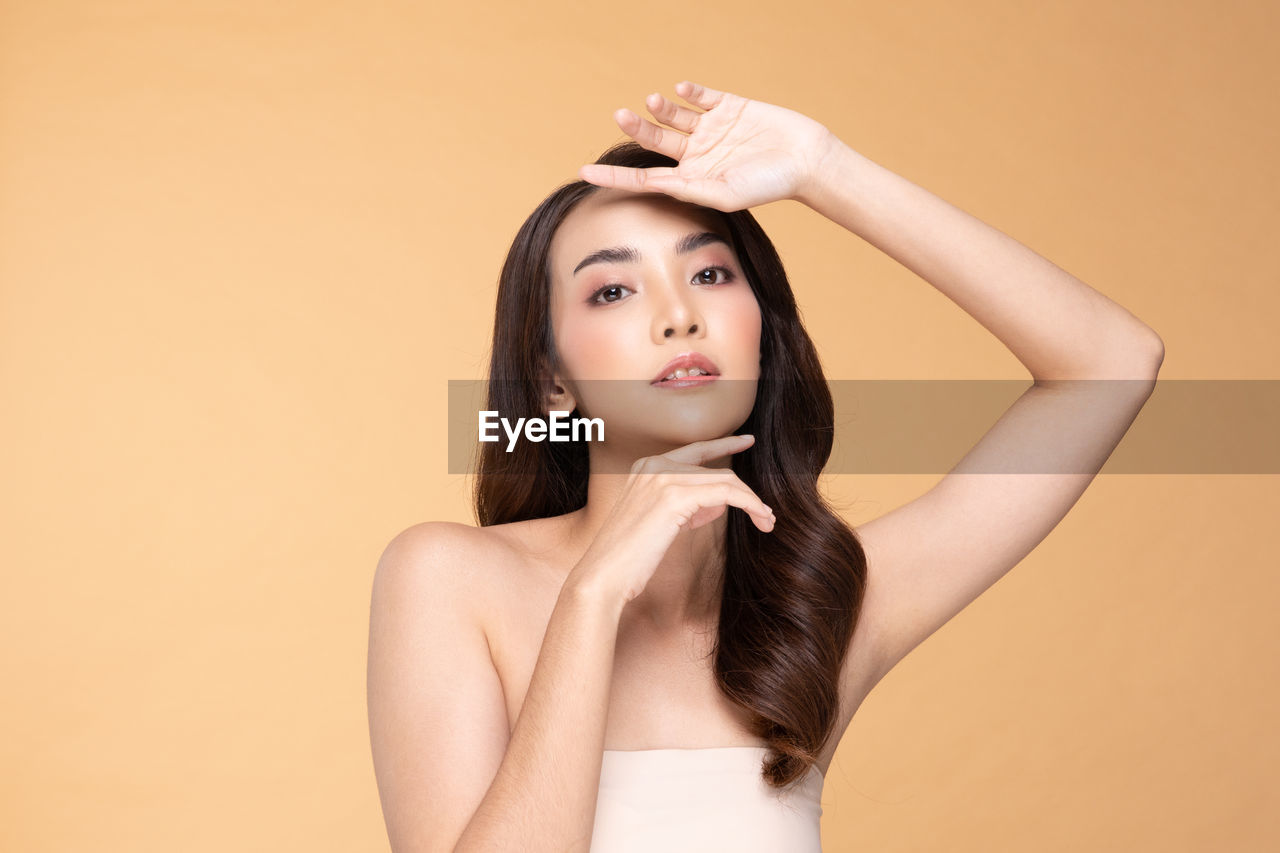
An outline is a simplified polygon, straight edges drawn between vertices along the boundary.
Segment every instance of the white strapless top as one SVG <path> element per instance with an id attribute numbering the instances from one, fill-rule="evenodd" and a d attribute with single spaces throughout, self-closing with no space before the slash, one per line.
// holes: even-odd
<path id="1" fill-rule="evenodd" d="M 684 749 L 604 750 L 590 853 L 631 853 L 635 851 L 671 853 L 723 851 L 742 853 L 821 853 L 820 837 L 821 795 L 825 778 L 815 764 L 793 789 L 781 792 L 765 783 L 761 770 L 768 748 L 756 746 Z"/>

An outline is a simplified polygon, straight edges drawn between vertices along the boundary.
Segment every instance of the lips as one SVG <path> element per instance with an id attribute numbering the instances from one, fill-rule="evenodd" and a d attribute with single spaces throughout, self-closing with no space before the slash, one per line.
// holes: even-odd
<path id="1" fill-rule="evenodd" d="M 720 370 L 709 358 L 698 352 L 682 353 L 662 367 L 655 377 L 651 380 L 651 384 L 661 384 L 677 370 L 688 371 L 695 368 L 707 374 L 707 376 L 680 377 L 676 378 L 682 382 L 691 379 L 704 381 L 713 377 L 719 376 Z"/>

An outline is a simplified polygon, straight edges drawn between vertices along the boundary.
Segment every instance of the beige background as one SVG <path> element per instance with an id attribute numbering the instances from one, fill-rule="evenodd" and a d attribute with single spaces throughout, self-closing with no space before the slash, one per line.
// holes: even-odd
<path id="1" fill-rule="evenodd" d="M 1158 330 L 1168 346 L 1162 378 L 1280 378 L 1277 322 L 1277 6 L 1260 2 L 1017 2 L 482 4 L 473 11 L 411 2 L 86 2 L 11 0 L 0 5 L 0 557 L 3 561 L 0 846 L 6 850 L 387 850 L 365 728 L 364 668 L 370 579 L 382 547 L 401 529 L 425 519 L 470 520 L 467 481 L 444 468 L 446 381 L 484 375 L 499 264 L 519 223 L 545 194 L 621 136 L 610 113 L 686 78 L 799 110 L 824 122 L 857 150 L 1005 231 L 1113 298 Z M 1056 531 L 1015 570 L 912 654 L 873 691 L 845 737 L 823 794 L 826 849 L 878 851 L 1260 850 L 1280 841 L 1273 776 L 1277 763 L 1275 476 L 1101 476 Z M 1027 374 L 999 342 L 920 278 L 812 211 L 790 201 L 756 210 L 781 250 L 831 378 L 1020 378 Z M 935 477 L 843 476 L 828 485 L 856 524 L 920 495 Z"/>

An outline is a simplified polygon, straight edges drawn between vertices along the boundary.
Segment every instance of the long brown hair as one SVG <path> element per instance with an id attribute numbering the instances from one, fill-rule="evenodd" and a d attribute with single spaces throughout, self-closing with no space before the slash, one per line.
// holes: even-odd
<path id="1" fill-rule="evenodd" d="M 762 769 L 766 782 L 781 789 L 804 775 L 829 739 L 837 721 L 839 675 L 860 611 L 866 583 L 866 558 L 859 540 L 818 491 L 817 480 L 831 453 L 834 429 L 834 404 L 813 343 L 803 327 L 780 257 L 755 218 L 748 211 L 714 212 L 726 223 L 735 251 L 762 311 L 761 372 L 754 409 L 739 431 L 756 435 L 752 451 L 732 456 L 733 471 L 769 505 L 782 508 L 772 533 L 762 534 L 743 512 L 728 512 L 723 550 L 725 565 L 715 656 L 716 681 L 725 695 L 748 712 L 753 732 L 772 747 Z M 558 360 L 551 330 L 549 250 L 553 233 L 571 209 L 599 187 L 581 180 L 562 185 L 548 196 L 519 228 L 500 274 L 486 408 L 510 417 L 545 417 L 544 393 Z M 493 443 L 482 444 L 473 496 L 480 526 L 564 515 L 586 505 L 589 469 L 585 442 L 530 442 L 518 453 L 506 453 Z M 595 162 L 629 167 L 676 166 L 676 161 L 627 140 L 609 149 Z"/>

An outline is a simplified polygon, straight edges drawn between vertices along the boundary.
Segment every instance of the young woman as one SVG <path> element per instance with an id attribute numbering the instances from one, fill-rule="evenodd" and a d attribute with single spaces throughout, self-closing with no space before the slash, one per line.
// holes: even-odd
<path id="1" fill-rule="evenodd" d="M 415 525 L 392 539 L 379 562 L 373 586 L 368 681 L 373 756 L 386 822 L 394 850 L 818 850 L 823 778 L 844 732 L 867 693 L 904 656 L 1017 564 L 1069 511 L 1120 440 L 1153 389 L 1164 351 L 1160 337 L 1128 311 L 1019 243 L 855 152 L 816 121 L 778 106 L 684 82 L 675 88 L 688 107 L 654 93 L 646 103 L 659 125 L 622 109 L 614 117 L 629 137 L 548 197 L 520 228 L 501 274 L 487 408 L 512 421 L 563 411 L 602 421 L 606 440 L 483 444 L 475 496 L 480 527 L 436 522 Z M 833 402 L 777 254 L 746 207 L 795 198 L 873 244 L 927 280 L 1005 343 L 1035 380 L 958 466 L 923 496 L 853 530 L 826 506 L 816 485 L 832 446 Z M 1006 447 L 1034 446 L 1048 423 L 1070 423 L 1070 443 L 1053 450 L 1063 473 L 989 472 Z"/>

